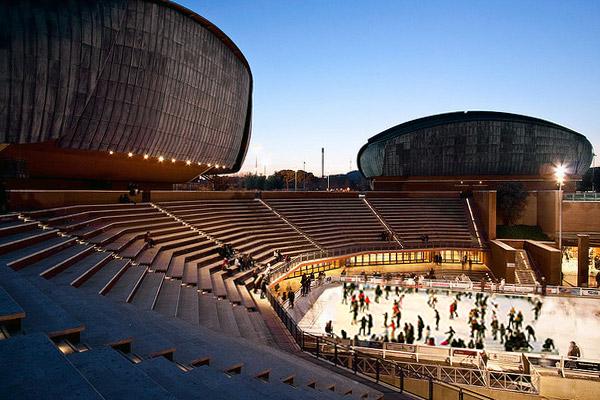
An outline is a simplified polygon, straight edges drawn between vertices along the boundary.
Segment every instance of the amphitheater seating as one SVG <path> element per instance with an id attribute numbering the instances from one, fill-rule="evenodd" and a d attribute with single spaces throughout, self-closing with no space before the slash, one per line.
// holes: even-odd
<path id="1" fill-rule="evenodd" d="M 48 280 L 33 271 L 34 263 L 16 271 L 0 265 L 0 318 L 17 313 L 22 317 L 22 329 L 0 341 L 0 364 L 9 366 L 0 377 L 0 398 L 91 398 L 106 399 L 132 397 L 147 399 L 215 398 L 240 399 L 338 399 L 350 392 L 352 398 L 378 398 L 382 393 L 284 352 L 245 340 L 246 332 L 255 328 L 255 322 L 242 312 L 238 317 L 239 311 L 247 311 L 244 307 L 229 308 L 231 314 L 218 315 L 219 319 L 229 317 L 228 324 L 239 331 L 240 338 L 228 337 L 197 324 L 192 325 L 183 318 L 172 318 L 150 310 L 135 301 L 130 304 L 97 295 L 96 289 L 101 285 L 89 286 L 98 275 L 94 274 L 78 288 L 71 287 L 68 278 L 60 282 L 59 277 L 74 267 L 75 263 Z M 170 279 L 162 279 L 162 287 L 190 289 L 185 297 L 199 305 L 196 287 L 169 284 Z M 129 269 L 144 268 L 142 275 L 157 274 L 149 283 L 158 280 L 158 274 L 128 261 Z M 18 256 L 17 251 L 1 255 L 0 264 Z M 114 260 L 106 263 L 115 271 L 122 266 L 123 260 Z M 294 375 L 294 387 L 283 381 Z M 225 309 L 226 302 L 216 300 L 217 307 Z M 44 266 L 35 266 L 36 272 Z M 138 294 L 145 289 L 140 285 Z M 328 390 L 334 384 L 335 391 Z"/>
<path id="2" fill-rule="evenodd" d="M 269 199 L 265 201 L 287 219 L 297 226 L 319 244 L 325 248 L 368 245 L 380 244 L 380 235 L 385 228 L 365 203 L 360 198 L 303 198 L 301 199 Z"/>
<path id="3" fill-rule="evenodd" d="M 228 243 L 240 253 L 251 255 L 260 264 L 275 263 L 274 250 L 280 250 L 282 254 L 291 256 L 317 249 L 313 244 L 260 202 L 256 200 L 204 200 L 200 201 L 170 202 L 157 204 L 164 210 L 223 243 Z M 219 298 L 227 298 L 235 304 L 241 304 L 242 295 L 238 293 L 243 287 L 243 281 L 255 271 L 238 271 L 231 267 L 228 271 L 221 271 L 221 261 L 212 257 L 201 257 L 198 264 L 197 284 L 200 290 L 213 293 Z M 187 264 L 175 258 L 172 268 L 177 271 L 186 268 Z M 257 309 L 246 297 L 246 307 L 250 310 Z"/>
<path id="4" fill-rule="evenodd" d="M 453 243 L 466 246 L 477 246 L 478 242 L 474 236 L 467 210 L 463 199 L 455 198 L 371 198 L 367 200 L 407 247 L 416 247 L 424 245 L 421 239 L 421 235 L 428 235 L 430 244 L 441 243 Z"/>
<path id="5" fill-rule="evenodd" d="M 265 306 L 254 298 L 255 275 L 261 265 L 274 262 L 273 251 L 278 250 L 290 256 L 320 249 L 380 244 L 380 234 L 385 228 L 364 200 L 356 198 L 314 199 L 212 200 L 112 205 L 71 206 L 0 217 L 0 339 L 0 343 L 24 341 L 13 346 L 26 346 L 29 339 L 42 348 L 49 367 L 75 376 L 73 386 L 83 377 L 93 392 L 103 397 L 138 396 L 153 398 L 178 398 L 186 393 L 200 398 L 202 390 L 218 391 L 214 398 L 308 398 L 337 398 L 350 391 L 353 398 L 361 398 L 370 389 L 324 370 L 314 373 L 316 366 L 272 348 L 275 341 L 258 309 Z M 234 267 L 224 270 L 217 249 L 226 242 L 242 253 L 252 255 L 260 266 L 243 272 Z M 468 221 L 463 213 L 460 220 L 457 206 L 443 212 L 461 223 Z M 148 247 L 143 235 L 150 231 L 154 247 Z M 69 379 L 57 387 L 57 396 L 68 388 Z M 66 357 L 57 351 L 54 342 L 63 350 L 70 348 Z M 244 392 L 230 388 L 231 383 L 244 387 Z M 210 358 L 210 366 L 197 360 Z M 460 236 L 444 229 L 443 235 Z M 111 379 L 116 383 L 113 387 L 104 383 Z"/>
<path id="6" fill-rule="evenodd" d="M 244 282 L 246 278 L 252 277 L 254 271 L 236 271 L 234 267 L 229 271 L 220 272 L 221 261 L 216 252 L 218 244 L 159 210 L 178 225 L 161 231 L 166 234 L 152 237 L 156 245 L 149 249 L 145 245 L 130 259 L 115 258 L 116 254 L 106 250 L 102 244 L 77 241 L 86 239 L 82 237 L 69 237 L 74 231 L 67 232 L 51 229 L 41 229 L 40 224 L 16 218 L 4 218 L 0 223 L 0 243 L 10 243 L 0 256 L 12 269 L 22 271 L 25 276 L 40 276 L 60 285 L 69 285 L 91 291 L 121 302 L 129 302 L 142 309 L 154 309 L 169 316 L 179 317 L 191 323 L 200 324 L 199 294 L 195 285 L 198 279 L 198 268 L 208 264 L 210 272 L 218 273 L 218 280 L 209 275 L 209 281 L 215 280 L 216 284 L 225 289 L 220 292 L 222 299 L 232 298 L 216 307 L 209 308 L 210 313 L 202 320 L 217 321 L 209 326 L 228 335 L 227 315 L 233 316 L 233 306 L 241 304 L 241 296 L 236 290 L 248 291 Z M 246 331 L 245 337 L 263 343 L 273 342 L 259 314 L 253 300 L 249 295 L 243 307 L 235 311 L 236 318 L 246 325 L 251 319 L 260 322 L 250 331 Z M 57 213 L 70 215 L 77 210 L 80 226 L 89 226 L 84 223 L 86 216 L 82 215 L 80 208 L 70 208 L 36 213 L 45 218 L 44 224 Z M 104 223 L 110 224 L 110 209 L 102 207 Z M 116 216 L 120 214 L 120 206 L 115 207 Z M 240 336 L 239 330 L 233 330 L 234 335 Z M 249 315 L 243 314 L 256 314 L 259 318 Z M 142 235 L 145 229 L 138 229 Z"/>
<path id="7" fill-rule="evenodd" d="M 220 241 L 231 244 L 234 248 L 242 253 L 250 254 L 258 261 L 266 263 L 272 260 L 273 251 L 279 249 L 284 255 L 293 255 L 316 249 L 311 243 L 257 200 L 205 200 L 203 201 L 173 202 L 158 204 L 163 208 L 190 224 L 197 227 Z"/>

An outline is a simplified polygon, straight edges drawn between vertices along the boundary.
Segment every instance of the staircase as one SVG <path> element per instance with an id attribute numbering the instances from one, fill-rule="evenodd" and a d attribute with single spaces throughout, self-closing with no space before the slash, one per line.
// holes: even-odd
<path id="1" fill-rule="evenodd" d="M 529 257 L 526 251 L 522 249 L 517 249 L 515 255 L 515 280 L 517 284 L 530 284 L 534 285 L 537 282 L 535 273 L 530 262 Z"/>

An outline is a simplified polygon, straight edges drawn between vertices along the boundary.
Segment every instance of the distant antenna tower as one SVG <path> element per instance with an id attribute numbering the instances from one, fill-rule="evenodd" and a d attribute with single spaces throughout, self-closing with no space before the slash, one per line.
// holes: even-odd
<path id="1" fill-rule="evenodd" d="M 321 177 L 324 178 L 324 147 L 322 147 L 322 172 Z"/>

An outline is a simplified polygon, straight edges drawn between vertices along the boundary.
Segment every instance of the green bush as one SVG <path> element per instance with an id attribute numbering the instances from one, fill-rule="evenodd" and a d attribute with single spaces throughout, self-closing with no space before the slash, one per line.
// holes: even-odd
<path id="1" fill-rule="evenodd" d="M 503 225 L 497 225 L 497 237 L 500 239 L 527 239 L 534 240 L 547 241 L 551 239 L 543 232 L 539 226 L 521 225 L 513 225 L 509 226 Z"/>

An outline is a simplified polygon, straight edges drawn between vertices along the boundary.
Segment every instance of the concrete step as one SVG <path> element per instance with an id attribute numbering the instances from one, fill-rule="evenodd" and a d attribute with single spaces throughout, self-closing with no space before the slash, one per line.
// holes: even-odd
<path id="1" fill-rule="evenodd" d="M 198 294 L 196 287 L 190 286 L 182 286 L 180 291 L 179 300 L 177 308 L 177 317 L 182 319 L 195 326 L 199 325 L 199 317 Z"/>
<path id="2" fill-rule="evenodd" d="M 145 240 L 141 239 L 137 239 L 123 249 L 119 251 L 119 254 L 123 257 L 134 259 L 139 256 L 139 255 L 146 246 Z"/>
<path id="3" fill-rule="evenodd" d="M 27 334 L 13 337 L 0 341 L 0 365 L 6 366 L 0 379 L 0 399 L 65 399 L 69 400 L 90 399 L 105 399 L 94 388 L 59 351 L 53 343 L 43 334 Z"/>
<path id="4" fill-rule="evenodd" d="M 71 284 L 75 280 L 84 274 L 92 268 L 96 267 L 100 263 L 106 263 L 113 258 L 109 254 L 102 251 L 93 251 L 91 254 L 79 261 L 69 267 L 56 276 L 52 278 L 53 282 L 60 284 Z"/>
<path id="5" fill-rule="evenodd" d="M 79 287 L 99 293 L 101 289 L 105 287 L 115 276 L 117 276 L 118 272 L 124 268 L 130 261 L 126 259 L 115 259 L 111 260 L 95 273 Z"/>
<path id="6" fill-rule="evenodd" d="M 240 305 L 242 300 L 236 284 L 235 283 L 235 279 L 232 277 L 225 279 L 224 283 L 227 294 L 227 297 L 231 303 L 238 305 Z"/>
<path id="7" fill-rule="evenodd" d="M 17 302 L 27 315 L 22 321 L 21 329 L 26 334 L 41 332 L 46 334 L 50 337 L 61 337 L 70 336 L 77 342 L 80 332 L 85 328 L 80 321 L 73 317 L 54 301 L 46 295 L 24 277 L 18 273 L 7 268 L 0 268 L 0 284 L 16 303 Z"/>
<path id="8" fill-rule="evenodd" d="M 30 231 L 19 233 L 0 238 L 1 239 L 0 246 L 0 255 L 4 254 L 36 244 L 36 243 L 43 242 L 55 236 L 59 232 L 56 230 L 47 230 L 38 229 Z"/>
<path id="9" fill-rule="evenodd" d="M 239 306 L 232 306 L 233 314 L 239 331 L 241 336 L 249 340 L 260 343 L 266 344 L 266 342 L 261 341 L 262 337 L 258 335 L 251 320 L 248 312 L 245 307 Z"/>
<path id="10" fill-rule="evenodd" d="M 51 266 L 39 274 L 46 279 L 50 279 L 52 278 L 71 267 L 71 266 L 84 259 L 90 255 L 95 251 L 93 247 L 88 245 L 84 245 L 79 251 L 65 259 Z M 79 247 L 77 245 L 73 247 Z"/>
<path id="11" fill-rule="evenodd" d="M 79 287 L 109 263 L 115 259 L 112 253 L 105 252 L 101 251 L 103 252 L 98 252 L 97 257 L 91 256 L 94 260 L 92 262 L 86 263 L 87 269 L 81 271 L 70 283 L 73 287 Z"/>
<path id="12" fill-rule="evenodd" d="M 20 332 L 22 319 L 26 316 L 25 312 L 21 306 L 0 286 L 0 326 L 5 328 L 12 334 Z"/>
<path id="13" fill-rule="evenodd" d="M 182 285 L 180 280 L 172 279 L 164 279 L 155 305 L 154 310 L 166 316 L 176 316 L 179 299 Z"/>
<path id="14" fill-rule="evenodd" d="M 233 307 L 231 303 L 227 300 L 220 299 L 216 301 L 217 314 L 219 322 L 220 331 L 228 335 L 240 337 L 241 335 L 239 328 L 237 325 L 235 317 L 233 313 Z"/>
<path id="15" fill-rule="evenodd" d="M 21 249 L 16 250 L 0 256 L 0 261 L 5 262 L 7 266 L 15 270 L 19 270 L 48 257 L 67 248 L 76 244 L 76 240 L 74 238 L 70 238 L 58 236 L 53 236 L 49 239 Z"/>
<path id="16" fill-rule="evenodd" d="M 106 399 L 141 399 L 150 400 L 175 399 L 175 397 L 149 377 L 146 373 L 110 347 L 104 347 L 90 350 L 85 352 L 71 354 L 68 359 L 96 390 Z"/>
<path id="17" fill-rule="evenodd" d="M 193 285 L 198 286 L 198 267 L 196 261 L 189 261 L 185 262 L 181 279 L 184 283 Z M 176 276 L 176 274 L 173 275 Z"/>
<path id="18" fill-rule="evenodd" d="M 212 286 L 214 295 L 219 298 L 223 298 L 223 299 L 227 297 L 227 292 L 224 280 L 228 275 L 228 271 L 216 271 L 211 274 Z"/>
<path id="19" fill-rule="evenodd" d="M 137 266 L 130 265 L 118 279 L 114 285 L 106 294 L 109 297 L 117 301 L 121 301 L 125 302 L 131 294 L 135 287 L 146 271 L 147 267 L 136 265 Z"/>
<path id="20" fill-rule="evenodd" d="M 199 294 L 199 323 L 207 328 L 215 330 L 219 330 L 219 321 L 217 313 L 217 308 L 216 304 L 217 300 L 211 293 L 206 293 L 202 294 Z"/>
<path id="21" fill-rule="evenodd" d="M 277 345 L 268 327 L 263 319 L 262 315 L 258 312 L 249 312 L 248 315 L 250 320 L 252 324 L 257 338 L 259 342 L 270 346 Z"/>
<path id="22" fill-rule="evenodd" d="M 75 244 L 45 257 L 41 260 L 27 266 L 22 269 L 21 272 L 26 275 L 41 275 L 45 271 L 57 265 L 70 258 L 79 254 L 83 251 L 87 251 L 90 247 L 84 244 Z"/>
<path id="23" fill-rule="evenodd" d="M 199 399 L 206 398 L 210 392 L 210 399 L 221 400 L 227 400 L 233 398 L 227 394 L 216 391 L 210 386 L 206 384 L 200 379 L 188 379 L 188 371 L 183 371 L 175 364 L 162 357 L 158 357 L 149 360 L 145 360 L 135 367 L 141 369 L 156 382 L 168 390 L 180 399 Z"/>
<path id="24" fill-rule="evenodd" d="M 241 299 L 241 304 L 249 310 L 252 311 L 256 311 L 257 309 L 256 303 L 255 303 L 253 298 L 245 284 L 236 285 Z"/>
<path id="25" fill-rule="evenodd" d="M 143 309 L 152 309 L 157 297 L 165 275 L 164 273 L 150 272 L 149 270 L 144 276 L 132 299 L 127 301 Z"/>

